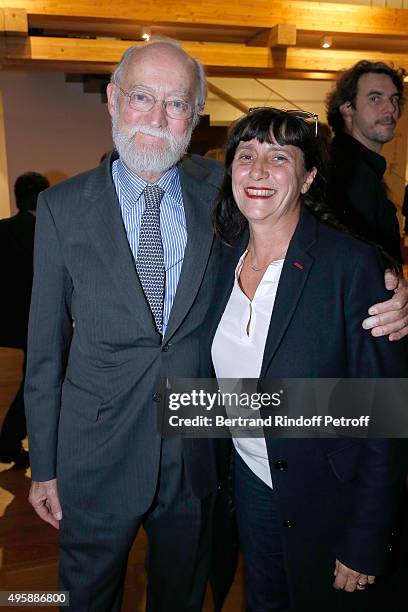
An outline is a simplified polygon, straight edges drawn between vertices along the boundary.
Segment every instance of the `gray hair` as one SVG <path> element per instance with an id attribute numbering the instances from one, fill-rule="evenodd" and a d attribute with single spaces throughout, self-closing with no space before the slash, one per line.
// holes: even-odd
<path id="1" fill-rule="evenodd" d="M 164 37 L 156 38 L 151 39 L 148 43 L 142 45 L 133 45 L 126 50 L 111 75 L 110 82 L 116 85 L 121 85 L 124 71 L 127 65 L 130 60 L 145 49 L 154 45 L 165 44 L 177 49 L 180 53 L 184 57 L 193 64 L 195 72 L 195 105 L 193 118 L 192 122 L 193 128 L 198 124 L 201 112 L 203 111 L 207 95 L 207 83 L 203 64 L 198 59 L 194 58 L 187 54 L 178 42 L 170 38 Z"/>

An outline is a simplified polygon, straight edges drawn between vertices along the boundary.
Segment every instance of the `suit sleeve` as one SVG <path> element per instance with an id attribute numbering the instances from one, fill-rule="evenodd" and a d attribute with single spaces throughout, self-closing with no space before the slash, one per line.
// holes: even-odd
<path id="1" fill-rule="evenodd" d="M 354 489 L 354 507 L 350 516 L 347 530 L 336 551 L 338 558 L 346 565 L 357 571 L 374 575 L 378 575 L 384 572 L 390 547 L 393 524 L 403 485 L 406 441 L 375 438 L 366 440 L 362 443 L 358 461 L 357 474 L 351 485 Z M 366 316 L 367 306 L 390 297 L 384 286 L 384 279 L 376 249 L 367 248 L 355 263 L 353 276 L 345 300 L 345 317 L 347 328 L 347 339 L 349 366 L 349 376 L 357 378 L 390 378 L 407 377 L 408 371 L 407 342 L 403 340 L 394 343 L 385 338 L 373 338 L 369 332 L 361 329 L 361 321 Z M 383 410 L 390 409 L 384 404 Z"/>
<path id="2" fill-rule="evenodd" d="M 41 194 L 37 211 L 36 231 L 34 253 L 34 275 L 28 335 L 27 370 L 25 389 L 25 399 L 31 470 L 33 480 L 43 481 L 55 478 L 56 455 L 57 449 L 61 389 L 72 332 L 72 320 L 70 312 L 72 289 L 72 282 L 64 262 L 60 237 L 45 194 Z"/>

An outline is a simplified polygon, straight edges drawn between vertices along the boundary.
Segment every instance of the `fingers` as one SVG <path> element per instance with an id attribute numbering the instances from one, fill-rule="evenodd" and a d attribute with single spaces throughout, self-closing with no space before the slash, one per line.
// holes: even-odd
<path id="1" fill-rule="evenodd" d="M 62 511 L 57 491 L 56 479 L 42 482 L 33 481 L 31 485 L 28 500 L 40 518 L 57 529 L 59 528 L 59 522 L 62 518 Z"/>
<path id="2" fill-rule="evenodd" d="M 335 578 L 333 585 L 335 589 L 343 590 L 347 592 L 353 592 L 356 590 L 362 591 L 369 585 L 374 583 L 375 577 L 360 573 L 353 570 L 344 565 L 340 561 L 336 560 L 336 564 L 334 572 Z"/>
<path id="3" fill-rule="evenodd" d="M 395 294 L 393 298 L 384 302 L 377 304 L 369 309 L 369 315 L 375 315 L 365 319 L 362 324 L 363 328 L 367 330 L 371 329 L 372 335 L 376 337 L 390 335 L 390 340 L 397 340 L 408 334 L 408 306 L 405 300 L 405 294 Z"/>
<path id="4" fill-rule="evenodd" d="M 370 316 L 363 321 L 363 328 L 367 330 L 371 329 L 372 335 L 376 337 L 389 335 L 389 339 L 392 341 L 401 339 L 408 334 L 408 285 L 405 280 L 396 276 L 388 270 L 385 274 L 385 283 L 387 288 L 395 291 L 394 296 L 389 300 L 374 305 L 369 308 L 368 312 Z"/>
<path id="5" fill-rule="evenodd" d="M 398 340 L 404 337 L 408 334 L 408 315 L 404 316 L 399 313 L 394 312 L 368 318 L 363 321 L 363 328 L 367 330 L 372 329 L 371 334 L 375 337 L 385 336 L 389 335 L 389 340 L 391 341 Z"/>
<path id="6" fill-rule="evenodd" d="M 389 269 L 387 269 L 384 274 L 385 286 L 387 290 L 394 290 L 397 288 L 399 281 L 399 277 L 393 272 Z"/>
<path id="7" fill-rule="evenodd" d="M 389 338 L 390 341 L 394 341 L 399 340 L 403 338 L 408 335 L 408 324 L 407 324 L 399 330 L 400 331 L 390 333 Z"/>

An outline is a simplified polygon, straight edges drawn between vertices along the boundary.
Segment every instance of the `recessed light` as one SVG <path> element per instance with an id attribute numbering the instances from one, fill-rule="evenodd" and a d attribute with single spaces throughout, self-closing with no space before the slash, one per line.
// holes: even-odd
<path id="1" fill-rule="evenodd" d="M 324 36 L 321 38 L 320 45 L 321 47 L 325 49 L 331 48 L 333 43 L 332 37 L 328 36 Z"/>
<path id="2" fill-rule="evenodd" d="M 147 42 L 150 40 L 151 36 L 151 29 L 148 27 L 142 27 L 142 31 L 141 38 Z"/>

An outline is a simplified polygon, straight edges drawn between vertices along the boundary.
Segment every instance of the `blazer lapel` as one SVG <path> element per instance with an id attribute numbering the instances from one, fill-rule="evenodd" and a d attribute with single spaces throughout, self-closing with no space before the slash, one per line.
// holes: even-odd
<path id="1" fill-rule="evenodd" d="M 190 309 L 201 285 L 214 240 L 214 233 L 211 221 L 211 215 L 212 205 L 218 192 L 218 186 L 205 180 L 208 174 L 207 170 L 187 158 L 179 166 L 181 183 L 188 235 L 183 264 L 165 336 L 166 341 L 175 333 Z"/>
<path id="2" fill-rule="evenodd" d="M 110 162 L 100 166 L 89 180 L 84 191 L 84 197 L 90 201 L 85 215 L 87 232 L 100 258 L 104 261 L 106 271 L 114 285 L 137 315 L 144 328 L 154 330 L 151 313 L 146 300 L 136 271 L 132 253 L 129 246 L 121 215 L 118 201 L 111 174 Z"/>
<path id="3" fill-rule="evenodd" d="M 290 244 L 282 271 L 279 283 L 266 342 L 260 378 L 264 377 L 270 363 L 274 357 L 284 336 L 294 314 L 312 266 L 314 262 L 314 258 L 308 251 L 315 242 L 317 235 L 317 221 L 307 209 L 303 209 L 300 220 Z"/>

